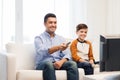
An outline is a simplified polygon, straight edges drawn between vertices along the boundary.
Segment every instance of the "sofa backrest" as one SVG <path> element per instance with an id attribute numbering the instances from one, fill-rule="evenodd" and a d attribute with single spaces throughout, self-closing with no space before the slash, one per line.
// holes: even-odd
<path id="1" fill-rule="evenodd" d="M 35 56 L 35 49 L 34 44 L 19 44 L 13 43 L 10 43 L 6 44 L 6 49 L 8 53 L 11 53 L 16 55 L 16 67 L 18 70 L 21 69 L 26 69 L 24 70 L 29 69 L 31 69 L 29 70 L 34 69 L 35 65 L 35 60 L 34 62 L 35 58 L 34 60 Z M 95 41 L 92 42 L 93 47 L 93 51 L 95 60 L 99 61 L 99 54 L 98 49 L 97 49 L 99 45 L 95 45 L 97 44 L 93 42 Z M 66 42 L 73 41 L 70 39 L 66 39 Z"/>
<path id="2" fill-rule="evenodd" d="M 9 43 L 7 44 L 6 45 L 6 50 L 8 54 L 11 53 L 15 55 L 16 57 L 16 66 L 17 70 L 25 69 L 26 71 L 26 69 L 29 70 L 34 69 L 35 64 L 34 60 L 35 56 L 35 51 L 34 44 L 19 44 L 13 43 Z"/>

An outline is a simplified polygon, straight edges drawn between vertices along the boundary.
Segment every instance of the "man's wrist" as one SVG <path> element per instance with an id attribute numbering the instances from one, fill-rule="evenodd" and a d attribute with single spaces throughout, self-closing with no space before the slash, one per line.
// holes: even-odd
<path id="1" fill-rule="evenodd" d="M 68 58 L 64 58 L 68 61 L 70 60 Z"/>

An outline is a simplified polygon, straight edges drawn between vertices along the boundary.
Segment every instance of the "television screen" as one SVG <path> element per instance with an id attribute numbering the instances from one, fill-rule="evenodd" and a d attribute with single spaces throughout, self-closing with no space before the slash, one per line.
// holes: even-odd
<path id="1" fill-rule="evenodd" d="M 100 35 L 100 71 L 120 71 L 120 35 Z"/>

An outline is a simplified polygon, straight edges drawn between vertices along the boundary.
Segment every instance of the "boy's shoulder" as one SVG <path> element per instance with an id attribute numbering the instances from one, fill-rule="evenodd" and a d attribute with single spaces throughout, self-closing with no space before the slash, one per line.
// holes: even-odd
<path id="1" fill-rule="evenodd" d="M 84 41 L 88 44 L 91 44 L 91 41 L 87 40 Z"/>

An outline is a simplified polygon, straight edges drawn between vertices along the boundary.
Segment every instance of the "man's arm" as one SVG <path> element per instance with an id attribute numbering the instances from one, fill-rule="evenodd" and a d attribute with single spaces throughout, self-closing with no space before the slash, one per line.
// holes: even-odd
<path id="1" fill-rule="evenodd" d="M 48 52 L 49 46 L 48 46 L 45 44 L 44 43 L 42 39 L 42 37 L 41 39 L 38 35 L 37 38 L 36 36 L 34 41 L 36 52 L 42 56 L 43 55 L 49 55 Z M 43 53 L 45 54 L 40 54 Z"/>
<path id="2" fill-rule="evenodd" d="M 48 49 L 48 52 L 51 54 L 59 50 L 62 51 L 63 51 L 69 46 L 64 43 L 61 44 L 57 46 L 54 46 Z"/>
<path id="3" fill-rule="evenodd" d="M 48 49 L 48 52 L 51 54 L 61 49 L 61 46 L 59 44 L 58 46 L 54 46 Z"/>

